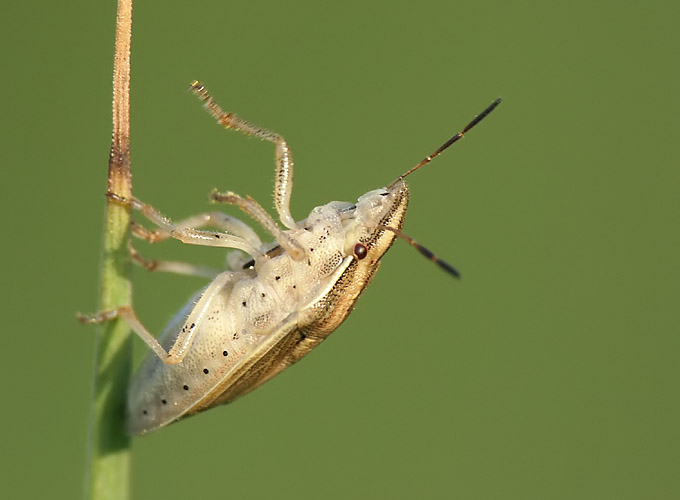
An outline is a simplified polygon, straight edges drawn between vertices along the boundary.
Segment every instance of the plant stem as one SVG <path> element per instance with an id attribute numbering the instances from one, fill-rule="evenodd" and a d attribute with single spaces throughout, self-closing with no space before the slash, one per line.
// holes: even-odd
<path id="1" fill-rule="evenodd" d="M 132 346 L 128 327 L 122 320 L 117 319 L 102 324 L 98 335 L 92 412 L 91 416 L 87 495 L 90 500 L 123 500 L 129 498 L 130 482 L 130 438 L 125 431 L 125 416 L 126 396 L 130 373 Z M 132 185 L 130 165 L 129 112 L 130 54 L 132 11 L 132 0 L 119 0 L 117 14 L 113 85 L 113 135 L 108 168 L 108 192 L 127 198 L 131 197 Z M 132 297 L 131 276 L 131 265 L 128 248 L 130 217 L 130 208 L 107 198 L 103 244 L 100 307 L 104 311 L 131 304 Z"/>

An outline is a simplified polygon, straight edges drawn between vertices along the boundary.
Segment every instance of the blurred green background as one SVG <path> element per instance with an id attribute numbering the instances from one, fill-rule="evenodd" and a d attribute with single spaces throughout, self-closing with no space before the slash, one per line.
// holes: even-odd
<path id="1" fill-rule="evenodd" d="M 411 179 L 412 201 L 405 231 L 462 270 L 463 281 L 454 281 L 403 243 L 397 243 L 349 320 L 308 358 L 245 398 L 134 441 L 133 498 L 261 498 L 680 499 L 678 371 L 678 214 L 678 5 L 667 1 L 475 2 L 205 2 L 196 3 L 136 2 L 133 27 L 132 150 L 135 194 L 175 219 L 207 209 L 207 193 L 214 187 L 251 195 L 270 208 L 273 182 L 273 146 L 219 129 L 185 89 L 192 79 L 201 79 L 225 108 L 284 135 L 295 154 L 296 172 L 292 209 L 297 219 L 329 200 L 349 200 L 386 183 L 429 153 L 500 94 L 505 103 L 463 141 Z M 2 61 L 2 190 L 3 342 L 2 488 L 6 498 L 78 498 L 82 491 L 95 330 L 76 324 L 74 310 L 95 311 L 110 120 L 115 2 L 39 2 L 7 3 L 0 26 Z M 135 269 L 135 305 L 143 321 L 156 333 L 202 280 L 166 275 L 150 275 Z M 224 251 L 170 244 L 138 247 L 146 254 L 220 265 Z M 136 355 L 146 350 L 136 339 Z"/>

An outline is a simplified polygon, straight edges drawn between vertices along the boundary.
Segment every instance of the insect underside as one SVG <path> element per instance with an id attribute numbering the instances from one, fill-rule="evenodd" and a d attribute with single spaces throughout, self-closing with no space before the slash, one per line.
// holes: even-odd
<path id="1" fill-rule="evenodd" d="M 233 248 L 241 250 L 229 256 L 229 270 L 215 274 L 212 282 L 193 297 L 175 316 L 157 339 L 141 325 L 132 309 L 123 307 L 112 314 L 125 318 L 134 330 L 152 349 L 132 379 L 128 400 L 128 429 L 131 434 L 144 434 L 181 418 L 233 400 L 256 388 L 307 354 L 343 322 L 379 267 L 381 258 L 390 247 L 402 228 L 409 198 L 409 189 L 402 176 L 386 187 L 371 191 L 361 196 L 356 203 L 334 202 L 314 208 L 306 219 L 296 222 L 290 214 L 289 204 L 292 190 L 293 162 L 290 150 L 282 137 L 222 111 L 199 82 L 194 82 L 191 87 L 220 125 L 275 143 L 276 171 L 274 197 L 276 210 L 285 229 L 281 229 L 257 202 L 230 192 L 212 194 L 212 200 L 238 206 L 266 229 L 274 238 L 275 244 L 265 244 L 249 226 L 230 216 L 212 211 L 174 224 L 152 207 L 136 199 L 126 200 L 110 194 L 117 201 L 130 204 L 158 227 L 154 233 L 137 226 L 136 235 L 153 241 L 169 237 L 191 244 Z M 499 99 L 469 125 L 416 167 L 424 165 L 457 140 L 499 104 Z M 156 263 L 159 270 L 205 274 L 203 268 L 175 263 Z M 444 264 L 410 239 L 413 245 L 446 268 Z M 197 229 L 206 225 L 217 227 L 218 231 Z"/>

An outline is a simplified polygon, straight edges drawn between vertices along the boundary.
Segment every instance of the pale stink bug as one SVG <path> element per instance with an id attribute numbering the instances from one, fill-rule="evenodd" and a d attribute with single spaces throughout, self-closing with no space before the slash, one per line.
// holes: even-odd
<path id="1" fill-rule="evenodd" d="M 83 319 L 92 322 L 118 317 L 124 318 L 151 350 L 133 377 L 128 396 L 128 429 L 131 434 L 144 434 L 181 418 L 233 400 L 254 389 L 306 355 L 343 322 L 379 267 L 381 259 L 398 235 L 456 277 L 458 272 L 401 232 L 409 199 L 409 188 L 403 179 L 444 151 L 491 112 L 502 100 L 497 99 L 462 130 L 415 166 L 386 186 L 366 193 L 355 203 L 335 201 L 313 209 L 306 219 L 296 222 L 289 210 L 293 176 L 293 161 L 288 145 L 280 135 L 254 125 L 221 110 L 201 84 L 195 81 L 190 88 L 199 97 L 220 125 L 272 142 L 276 145 L 275 207 L 285 230 L 252 198 L 243 198 L 232 192 L 211 194 L 213 201 L 237 205 L 274 236 L 275 243 L 264 244 L 253 230 L 244 223 L 224 214 L 213 212 L 174 223 L 152 207 L 136 199 L 124 199 L 111 192 L 109 196 L 138 210 L 160 229 L 151 232 L 135 224 L 133 234 L 153 241 L 171 237 L 190 244 L 234 248 L 248 255 L 244 260 L 237 251 L 229 258 L 230 269 L 216 274 L 213 281 L 193 297 L 176 315 L 157 340 L 141 323 L 131 308 L 124 307 Z M 133 257 L 148 268 L 205 275 L 206 269 L 187 264 L 147 261 L 133 251 Z M 216 226 L 220 231 L 198 230 L 199 226 Z"/>

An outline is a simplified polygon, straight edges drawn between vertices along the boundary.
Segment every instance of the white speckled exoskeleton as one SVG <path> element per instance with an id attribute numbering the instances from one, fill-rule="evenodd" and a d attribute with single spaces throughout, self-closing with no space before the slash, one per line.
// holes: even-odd
<path id="1" fill-rule="evenodd" d="M 354 203 L 335 201 L 313 209 L 306 219 L 296 222 L 289 210 L 293 176 L 293 161 L 289 147 L 280 135 L 254 125 L 221 110 L 201 84 L 195 81 L 189 88 L 204 101 L 205 106 L 221 125 L 274 143 L 276 148 L 275 207 L 285 230 L 254 200 L 229 192 L 212 192 L 213 201 L 237 205 L 270 233 L 276 242 L 266 245 L 248 225 L 226 214 L 211 212 L 173 223 L 154 208 L 136 199 L 124 199 L 111 192 L 109 196 L 121 203 L 129 203 L 159 228 L 155 232 L 134 224 L 133 233 L 152 242 L 171 237 L 190 244 L 239 249 L 228 257 L 229 270 L 213 274 L 201 267 L 180 263 L 147 261 L 133 251 L 133 258 L 150 269 L 211 276 L 214 280 L 194 296 L 175 316 L 157 340 L 141 323 L 130 306 L 108 311 L 84 319 L 90 323 L 122 316 L 151 350 L 132 379 L 128 400 L 128 429 L 131 434 L 144 434 L 181 418 L 233 400 L 254 389 L 306 355 L 342 323 L 351 311 L 356 300 L 373 278 L 383 256 L 397 237 L 401 237 L 456 277 L 458 272 L 401 232 L 409 199 L 409 189 L 403 178 L 427 163 L 455 142 L 493 110 L 501 101 L 496 100 L 460 132 L 410 170 L 385 187 L 367 192 Z M 220 229 L 215 231 L 197 229 L 208 226 Z"/>

